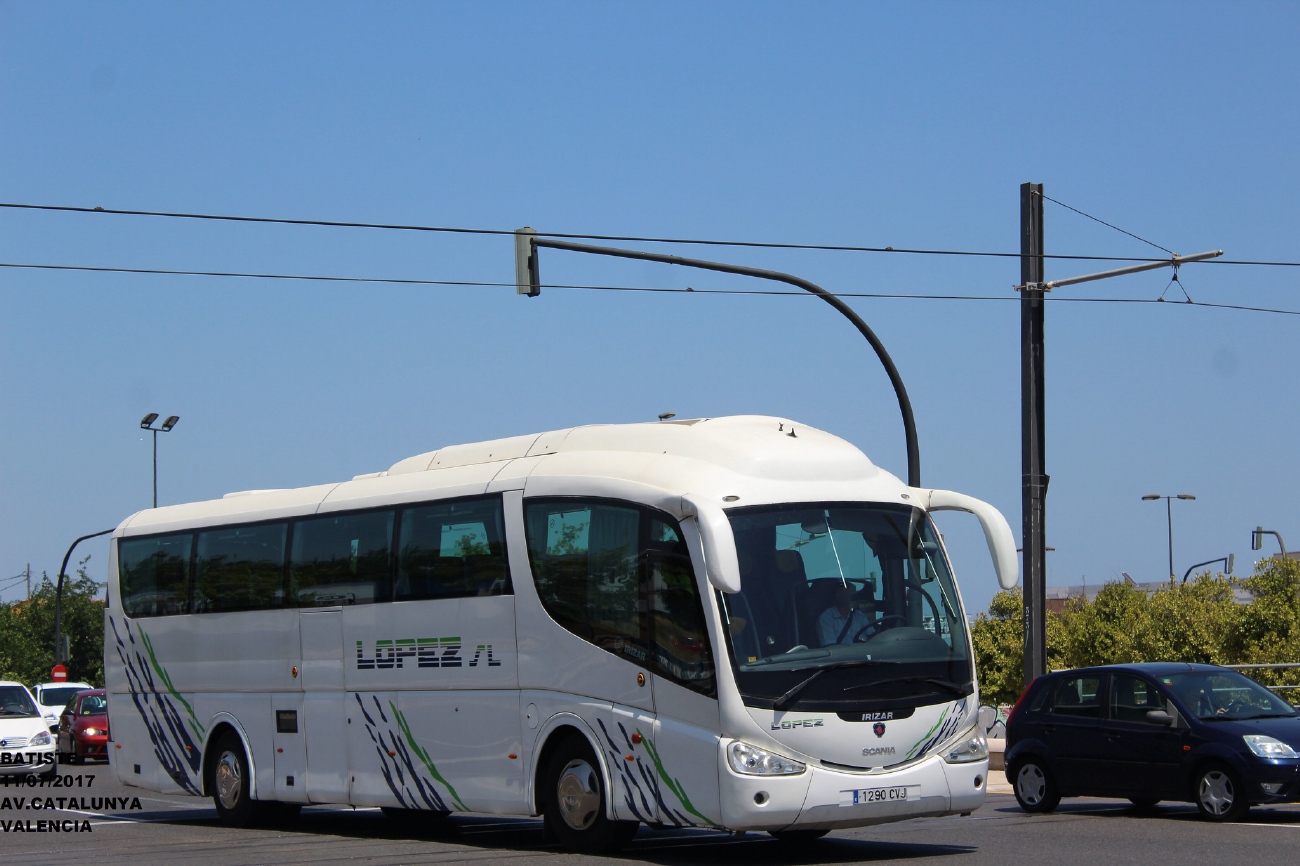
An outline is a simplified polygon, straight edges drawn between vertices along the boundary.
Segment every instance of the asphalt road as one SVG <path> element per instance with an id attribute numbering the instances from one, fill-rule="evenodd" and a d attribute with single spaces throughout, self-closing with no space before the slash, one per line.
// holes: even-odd
<path id="1" fill-rule="evenodd" d="M 598 858 L 564 854 L 543 839 L 540 820 L 475 816 L 458 816 L 449 832 L 429 835 L 396 824 L 376 810 L 310 806 L 292 826 L 234 831 L 219 825 L 210 800 L 158 794 L 115 785 L 105 765 L 60 768 L 60 774 L 81 787 L 0 787 L 0 834 L 0 847 L 9 862 L 106 866 L 117 864 L 239 864 L 377 864 L 504 862 L 521 865 L 559 862 L 580 864 L 637 861 L 656 864 L 840 864 L 896 862 L 960 865 L 1042 863 L 1058 866 L 1110 864 L 1282 862 L 1300 841 L 1300 804 L 1254 809 L 1243 823 L 1216 825 L 1201 821 L 1190 804 L 1162 805 L 1149 814 L 1139 814 L 1125 801 L 1068 798 L 1052 816 L 1023 814 L 1009 793 L 991 793 L 984 807 L 970 817 L 920 820 L 833 833 L 819 842 L 790 848 L 763 834 L 734 835 L 703 831 L 654 831 L 644 828 L 619 857 Z M 59 821 L 64 832 L 20 832 L 5 823 L 19 820 L 35 828 L 38 821 Z M 95 810 L 93 798 L 139 798 Z M 31 797 L 55 799 L 55 809 L 33 808 Z M 57 797 L 80 799 L 58 810 Z M 17 796 L 27 800 L 17 809 Z"/>

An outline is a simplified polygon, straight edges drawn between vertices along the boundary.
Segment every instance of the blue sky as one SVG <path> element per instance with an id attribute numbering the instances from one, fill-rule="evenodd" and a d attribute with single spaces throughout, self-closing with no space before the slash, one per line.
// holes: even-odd
<path id="1" fill-rule="evenodd" d="M 452 3 L 0 3 L 0 202 L 331 220 L 813 244 L 1018 252 L 1019 184 L 1043 182 L 1047 195 L 1183 254 L 1221 248 L 1231 260 L 1298 261 L 1294 44 L 1300 12 L 1292 4 Z M 137 423 L 149 411 L 182 418 L 158 443 L 161 503 L 217 497 L 229 491 L 338 481 L 443 445 L 593 423 L 750 413 L 784 415 L 847 437 L 887 470 L 905 476 L 902 428 L 890 386 L 859 334 L 814 298 L 548 289 L 528 300 L 508 288 L 309 283 L 0 269 L 0 586 L 27 566 L 54 574 L 68 543 L 150 505 L 151 443 Z M 1049 584 L 1160 579 L 1167 570 L 1166 508 L 1142 494 L 1196 494 L 1174 505 L 1175 570 L 1233 552 L 1248 573 L 1255 525 L 1296 537 L 1296 316 L 1150 302 L 1169 284 L 1168 270 L 1057 290 L 1046 311 Z M 1020 338 L 1016 259 L 654 245 L 659 250 L 793 272 L 840 293 L 977 296 L 997 300 L 849 299 L 890 348 L 916 407 L 924 484 L 973 494 L 1000 507 L 1020 538 Z M 512 243 L 502 237 L 218 223 L 0 209 L 0 262 L 512 282 Z M 736 290 L 772 288 L 739 278 L 544 250 L 542 278 L 550 283 Z M 1300 310 L 1296 268 L 1185 265 L 1181 281 L 1196 302 Z M 1148 257 L 1159 250 L 1047 202 L 1048 253 Z M 941 521 L 970 610 L 984 610 L 997 585 L 975 520 L 946 514 Z M 1110 264 L 1048 260 L 1049 279 L 1102 270 Z M 80 547 L 103 580 L 107 545 Z"/>

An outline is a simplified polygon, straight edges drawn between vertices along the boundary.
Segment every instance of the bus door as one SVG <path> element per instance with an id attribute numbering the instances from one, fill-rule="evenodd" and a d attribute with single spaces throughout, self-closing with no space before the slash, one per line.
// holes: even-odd
<path id="1" fill-rule="evenodd" d="M 344 679 L 342 636 L 342 612 L 340 608 L 325 608 L 300 611 L 301 659 L 302 718 L 300 722 L 306 753 L 305 779 L 307 799 L 312 802 L 346 802 L 349 794 Z M 277 764 L 277 780 L 282 777 Z"/>

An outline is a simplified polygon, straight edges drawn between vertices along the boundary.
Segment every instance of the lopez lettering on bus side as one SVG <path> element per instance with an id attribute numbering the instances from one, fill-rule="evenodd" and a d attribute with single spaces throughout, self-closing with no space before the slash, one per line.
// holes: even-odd
<path id="1" fill-rule="evenodd" d="M 358 670 L 399 669 L 407 667 L 436 668 L 491 666 L 500 666 L 501 662 L 493 658 L 492 644 L 477 644 L 473 656 L 466 665 L 461 653 L 463 644 L 460 636 L 449 637 L 388 639 L 375 640 L 373 655 L 367 657 L 363 640 L 356 641 L 356 664 Z"/>

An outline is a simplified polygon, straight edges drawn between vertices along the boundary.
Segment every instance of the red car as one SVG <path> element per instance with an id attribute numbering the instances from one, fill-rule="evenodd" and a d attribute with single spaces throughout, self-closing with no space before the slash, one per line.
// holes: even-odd
<path id="1" fill-rule="evenodd" d="M 109 731 L 106 696 L 103 689 L 79 691 L 67 705 L 60 716 L 56 746 L 60 759 L 72 764 L 91 758 L 107 760 L 107 743 Z"/>

